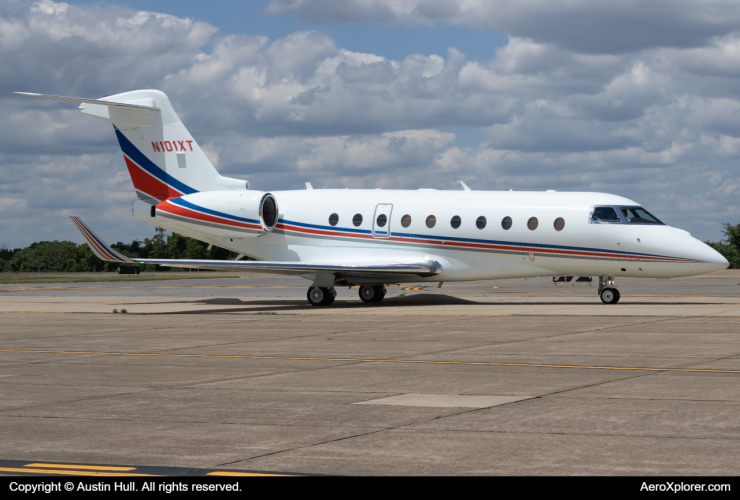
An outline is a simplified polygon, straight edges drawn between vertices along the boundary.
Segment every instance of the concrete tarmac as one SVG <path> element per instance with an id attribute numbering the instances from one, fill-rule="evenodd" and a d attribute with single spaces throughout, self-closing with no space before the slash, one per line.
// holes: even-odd
<path id="1" fill-rule="evenodd" d="M 319 474 L 500 475 L 541 474 L 738 475 L 740 467 L 740 271 L 725 271 L 702 277 L 668 280 L 618 280 L 621 303 L 607 306 L 600 303 L 594 286 L 556 287 L 546 279 L 418 286 L 390 287 L 386 300 L 376 305 L 362 304 L 355 290 L 342 289 L 333 307 L 309 307 L 305 298 L 307 281 L 295 278 L 266 276 L 197 280 L 0 286 L 0 460 L 4 463 L 65 463 L 167 468 Z M 113 314 L 111 309 L 124 307 L 129 314 Z"/>

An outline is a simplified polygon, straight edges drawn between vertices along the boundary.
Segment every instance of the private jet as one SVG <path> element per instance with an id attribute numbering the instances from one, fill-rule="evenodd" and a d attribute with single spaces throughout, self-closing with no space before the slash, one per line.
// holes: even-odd
<path id="1" fill-rule="evenodd" d="M 637 202 L 614 194 L 587 192 L 556 192 L 472 191 L 461 180 L 462 190 L 313 189 L 308 182 L 305 190 L 265 191 L 250 189 L 248 181 L 221 176 L 177 116 L 167 96 L 159 90 L 140 90 L 94 99 L 27 93 L 19 94 L 78 103 L 80 112 L 112 123 L 138 199 L 133 203 L 132 214 L 139 221 L 236 252 L 236 260 L 130 259 L 107 244 L 77 216 L 71 216 L 92 251 L 102 260 L 124 264 L 150 264 L 180 268 L 239 271 L 300 276 L 311 282 L 307 292 L 308 303 L 317 307 L 333 304 L 337 287 L 358 287 L 361 300 L 367 303 L 383 301 L 388 284 L 454 282 L 542 277 L 553 277 L 554 282 L 589 281 L 598 276 L 597 294 L 604 304 L 616 304 L 621 297 L 615 283 L 618 278 L 667 278 L 693 276 L 725 269 L 729 264 L 723 256 L 685 231 L 667 225 Z"/>

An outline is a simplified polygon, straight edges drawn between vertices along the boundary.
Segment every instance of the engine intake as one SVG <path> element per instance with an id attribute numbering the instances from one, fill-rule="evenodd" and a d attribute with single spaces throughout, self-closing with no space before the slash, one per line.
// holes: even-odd
<path id="1" fill-rule="evenodd" d="M 271 193 L 266 193 L 262 198 L 260 203 L 259 212 L 260 221 L 264 229 L 270 231 L 274 228 L 278 221 L 278 215 L 279 211 L 276 198 Z"/>

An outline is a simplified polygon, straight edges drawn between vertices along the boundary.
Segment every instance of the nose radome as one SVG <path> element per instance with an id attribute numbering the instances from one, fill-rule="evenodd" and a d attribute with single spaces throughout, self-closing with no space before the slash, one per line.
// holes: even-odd
<path id="1" fill-rule="evenodd" d="M 702 248 L 700 254 L 697 259 L 704 262 L 703 267 L 708 273 L 725 269 L 729 266 L 729 262 L 724 256 L 708 245 L 702 242 L 699 242 Z"/>

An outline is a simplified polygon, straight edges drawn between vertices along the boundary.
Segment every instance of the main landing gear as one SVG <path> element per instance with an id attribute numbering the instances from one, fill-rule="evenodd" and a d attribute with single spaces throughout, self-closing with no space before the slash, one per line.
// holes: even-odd
<path id="1" fill-rule="evenodd" d="M 605 304 L 615 304 L 619 301 L 620 297 L 620 293 L 614 286 L 614 276 L 605 277 L 601 276 L 603 277 L 599 277 L 599 283 L 598 292 L 602 302 Z"/>
<path id="2" fill-rule="evenodd" d="M 307 292 L 307 298 L 309 303 L 313 306 L 330 306 L 334 301 L 336 296 L 336 292 L 335 288 L 319 287 L 310 287 Z M 382 301 L 386 293 L 386 288 L 382 285 L 367 285 L 359 287 L 359 295 L 362 300 L 367 303 Z"/>
<path id="3" fill-rule="evenodd" d="M 308 289 L 307 296 L 309 303 L 313 306 L 326 306 L 330 305 L 334 302 L 336 295 L 336 291 L 334 288 L 320 287 L 312 287 Z"/>
<path id="4" fill-rule="evenodd" d="M 383 285 L 369 286 L 371 285 L 367 285 L 359 287 L 359 295 L 362 300 L 367 303 L 374 302 L 378 302 L 382 301 L 386 293 L 386 289 Z"/>

